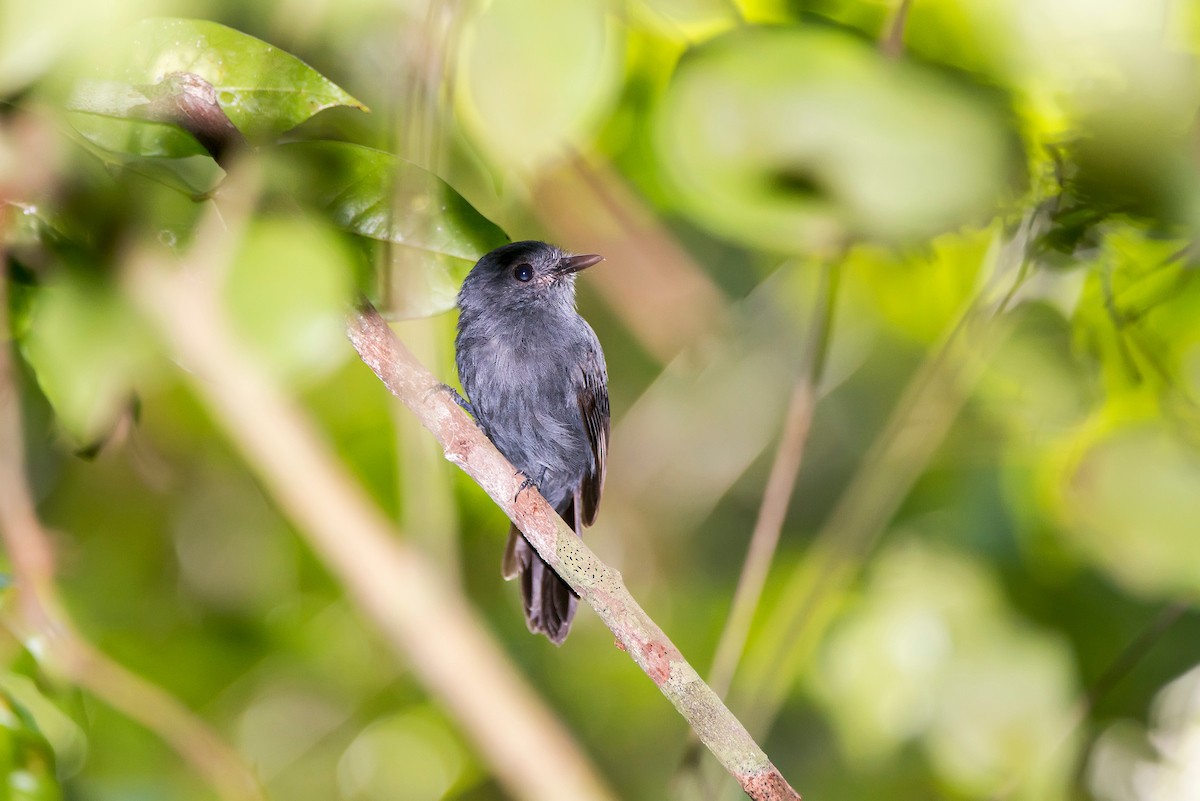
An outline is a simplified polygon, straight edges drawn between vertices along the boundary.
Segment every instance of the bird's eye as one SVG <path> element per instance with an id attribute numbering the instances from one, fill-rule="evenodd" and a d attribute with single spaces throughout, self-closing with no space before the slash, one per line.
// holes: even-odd
<path id="1" fill-rule="evenodd" d="M 531 280 L 533 276 L 533 270 L 530 264 L 526 263 L 523 263 L 516 266 L 514 270 L 514 276 L 518 281 L 527 282 Z"/>

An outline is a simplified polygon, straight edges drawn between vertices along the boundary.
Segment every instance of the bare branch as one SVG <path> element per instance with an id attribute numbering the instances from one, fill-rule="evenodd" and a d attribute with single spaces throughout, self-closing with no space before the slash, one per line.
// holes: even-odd
<path id="1" fill-rule="evenodd" d="M 18 607 L 9 623 L 23 641 L 37 640 L 39 656 L 51 669 L 61 671 L 69 680 L 164 739 L 226 801 L 263 801 L 264 796 L 257 780 L 234 751 L 184 705 L 160 687 L 135 674 L 96 650 L 75 628 L 59 600 L 53 581 L 53 558 L 48 536 L 40 524 L 25 474 L 21 411 L 8 336 L 6 282 L 0 275 L 0 534 L 13 566 Z"/>
<path id="2" fill-rule="evenodd" d="M 214 241 L 196 237 L 200 247 L 182 268 L 145 256 L 134 260 L 126 277 L 131 294 L 159 328 L 177 359 L 187 365 L 193 386 L 281 506 L 395 650 L 409 659 L 416 675 L 463 726 L 506 789 L 516 797 L 544 801 L 565 798 L 603 801 L 614 798 L 568 733 L 518 673 L 463 598 L 429 559 L 407 544 L 355 484 L 303 414 L 234 338 L 220 306 L 220 258 L 227 245 L 219 235 Z"/>
<path id="3" fill-rule="evenodd" d="M 820 639 L 840 591 L 848 585 L 920 475 L 943 442 L 988 361 L 1010 330 L 1010 321 L 995 314 L 1008 287 L 1004 283 L 1020 279 L 1020 268 L 1026 258 L 1028 229 L 1024 222 L 1015 234 L 999 239 L 988 257 L 995 265 L 989 280 L 964 306 L 959 316 L 908 383 L 882 432 L 838 501 L 804 561 L 788 579 L 780 599 L 764 626 L 769 635 L 747 656 L 745 679 L 739 681 L 734 694 L 746 705 L 751 727 L 756 731 L 768 730 L 786 693 Z"/>
<path id="4" fill-rule="evenodd" d="M 801 465 L 816 402 L 816 392 L 824 366 L 832 322 L 837 283 L 836 265 L 826 263 L 822 268 L 816 311 L 813 318 L 803 373 L 796 383 L 788 407 L 778 449 L 773 462 L 728 619 L 717 648 L 709 681 L 722 697 L 727 693 L 743 651 L 777 546 L 787 510 Z"/>
<path id="5" fill-rule="evenodd" d="M 879 45 L 881 52 L 889 58 L 898 58 L 904 53 L 904 34 L 907 21 L 913 0 L 901 0 L 893 14 L 880 40 Z"/>
<path id="6" fill-rule="evenodd" d="M 471 420 L 454 403 L 437 379 L 415 360 L 372 306 L 367 305 L 350 321 L 349 336 L 360 357 L 437 438 L 447 457 L 480 485 L 525 534 L 540 555 L 577 591 L 616 635 L 618 646 L 627 652 L 676 707 L 695 732 L 752 799 L 767 800 L 800 799 L 742 725 L 623 586 L 620 573 L 600 561 L 534 490 L 518 493 L 522 478 Z"/>

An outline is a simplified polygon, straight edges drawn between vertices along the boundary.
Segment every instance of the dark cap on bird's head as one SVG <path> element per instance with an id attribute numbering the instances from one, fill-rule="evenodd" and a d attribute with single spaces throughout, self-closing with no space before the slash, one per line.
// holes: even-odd
<path id="1" fill-rule="evenodd" d="M 563 303 L 574 307 L 574 274 L 602 261 L 602 256 L 592 254 L 572 255 L 550 244 L 531 240 L 512 243 L 493 250 L 478 261 L 465 280 L 458 301 L 460 308 L 467 309 L 477 305 L 494 306 L 498 304 L 520 306 L 537 303 Z"/>

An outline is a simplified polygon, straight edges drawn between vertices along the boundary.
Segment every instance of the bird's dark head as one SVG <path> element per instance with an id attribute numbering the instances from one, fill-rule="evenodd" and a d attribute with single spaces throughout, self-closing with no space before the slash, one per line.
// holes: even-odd
<path id="1" fill-rule="evenodd" d="M 568 309 L 574 309 L 574 281 L 576 273 L 601 261 L 603 257 L 596 255 L 571 255 L 552 245 L 538 241 L 521 241 L 502 246 L 488 253 L 477 262 L 465 280 L 458 298 L 458 306 L 465 311 L 501 307 L 518 307 L 563 305 Z"/>

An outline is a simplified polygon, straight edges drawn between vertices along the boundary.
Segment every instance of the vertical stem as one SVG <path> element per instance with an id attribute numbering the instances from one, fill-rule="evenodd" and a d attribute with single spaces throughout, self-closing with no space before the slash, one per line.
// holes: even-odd
<path id="1" fill-rule="evenodd" d="M 904 52 L 904 31 L 913 0 L 901 0 L 888 25 L 879 43 L 880 49 L 888 58 L 899 58 Z"/>
<path id="2" fill-rule="evenodd" d="M 909 381 L 884 428 L 840 498 L 804 560 L 787 580 L 780 599 L 764 626 L 769 635 L 748 655 L 745 680 L 739 683 L 749 728 L 760 733 L 769 729 L 788 690 L 813 653 L 837 609 L 839 597 L 849 585 L 894 514 L 945 439 L 988 361 L 1011 330 L 1008 319 L 994 314 L 1007 289 L 1002 283 L 1021 279 L 1020 266 L 1026 258 L 1029 239 L 1028 219 L 1011 235 L 998 236 L 987 258 L 993 265 L 992 278 L 966 303 L 958 318 Z"/>
<path id="3" fill-rule="evenodd" d="M 796 382 L 789 404 L 779 445 L 769 476 L 729 616 L 717 649 L 709 681 L 719 695 L 726 695 L 741 658 L 749 632 L 778 543 L 787 510 L 801 465 L 816 401 L 816 390 L 823 372 L 832 328 L 839 274 L 837 266 L 827 262 L 821 269 L 816 302 L 807 344 L 803 372 Z"/>

